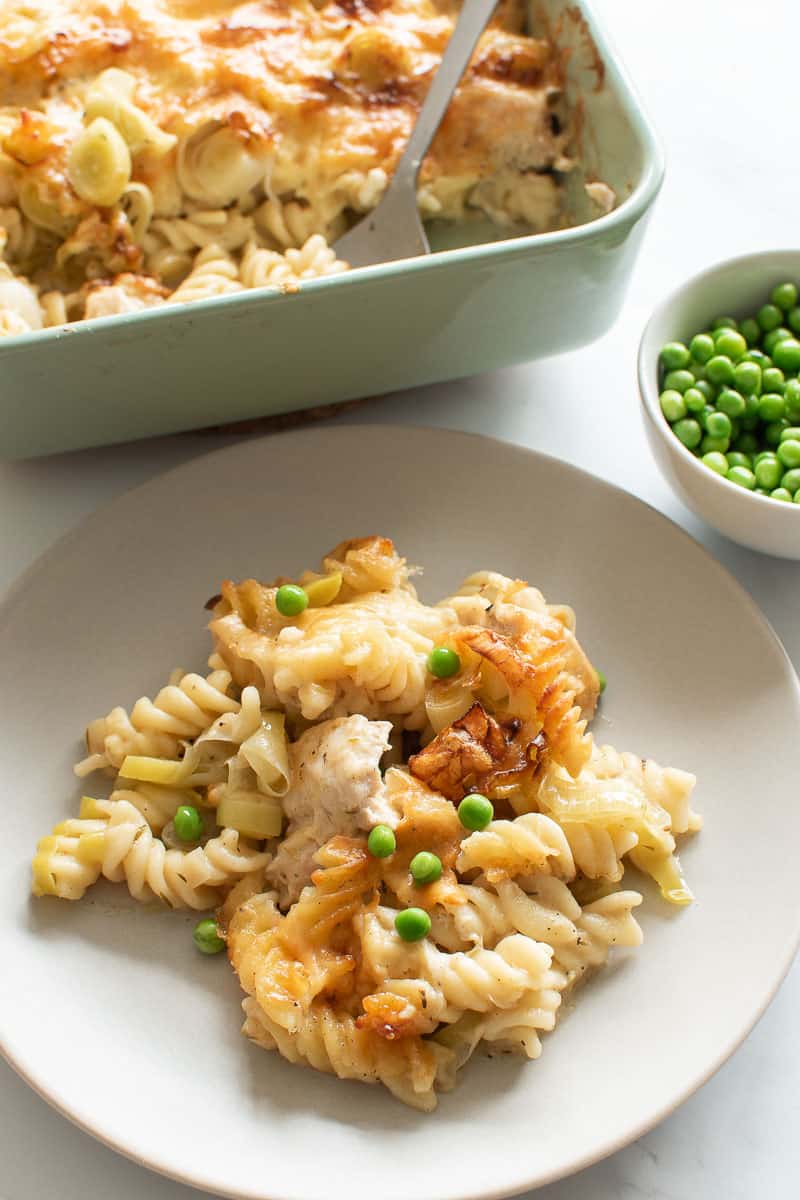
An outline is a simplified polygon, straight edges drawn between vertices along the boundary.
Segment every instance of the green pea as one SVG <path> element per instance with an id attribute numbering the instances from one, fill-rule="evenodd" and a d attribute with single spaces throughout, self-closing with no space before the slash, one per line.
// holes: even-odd
<path id="1" fill-rule="evenodd" d="M 792 502 L 792 495 L 785 487 L 779 487 L 774 489 L 769 493 L 771 498 L 783 502 Z"/>
<path id="2" fill-rule="evenodd" d="M 607 679 L 605 675 L 602 671 L 598 669 L 596 673 L 598 677 L 599 689 L 600 696 L 605 692 L 607 685 Z"/>
<path id="3" fill-rule="evenodd" d="M 667 371 L 687 367 L 690 361 L 690 351 L 683 343 L 675 341 L 666 344 L 662 349 L 660 355 L 660 360 L 662 364 Z"/>
<path id="4" fill-rule="evenodd" d="M 441 877 L 443 868 L 442 863 L 438 856 L 428 851 L 420 851 L 411 860 L 409 869 L 414 882 L 420 885 L 428 884 L 436 881 Z"/>
<path id="5" fill-rule="evenodd" d="M 798 489 L 798 491 L 794 494 L 793 501 L 796 504 L 800 505 L 800 489 Z"/>
<path id="6" fill-rule="evenodd" d="M 392 855 L 396 848 L 396 838 L 392 829 L 383 823 L 372 828 L 369 834 L 367 842 L 369 853 L 375 858 L 386 858 Z"/>
<path id="7" fill-rule="evenodd" d="M 715 354 L 706 365 L 706 371 L 708 379 L 713 383 L 720 385 L 730 385 L 734 383 L 735 379 L 735 372 L 732 360 L 728 357 L 723 355 Z"/>
<path id="8" fill-rule="evenodd" d="M 744 432 L 737 437 L 734 449 L 740 452 L 750 455 L 754 454 L 759 450 L 760 443 L 757 437 L 753 434 L 748 432 Z"/>
<path id="9" fill-rule="evenodd" d="M 685 418 L 680 420 L 672 427 L 673 431 L 686 448 L 691 450 L 699 446 L 703 436 L 701 427 L 697 420 L 690 418 Z"/>
<path id="10" fill-rule="evenodd" d="M 718 411 L 710 414 L 706 420 L 706 430 L 709 436 L 716 439 L 730 439 L 732 432 L 731 422 L 729 417 L 723 412 Z"/>
<path id="11" fill-rule="evenodd" d="M 779 443 L 776 451 L 778 459 L 786 469 L 794 469 L 800 467 L 800 440 L 794 439 L 788 439 Z"/>
<path id="12" fill-rule="evenodd" d="M 738 330 L 738 322 L 731 316 L 724 315 L 715 319 L 712 324 L 712 331 L 721 333 L 727 329 Z"/>
<path id="13" fill-rule="evenodd" d="M 736 364 L 734 372 L 734 380 L 736 387 L 741 394 L 748 395 L 757 393 L 761 386 L 761 370 L 758 364 L 751 361 L 743 360 Z"/>
<path id="14" fill-rule="evenodd" d="M 800 379 L 789 379 L 786 384 L 783 393 L 786 406 L 786 416 L 792 421 L 800 421 Z"/>
<path id="15" fill-rule="evenodd" d="M 663 382 L 663 390 L 669 390 L 673 389 L 678 391 L 682 394 L 697 382 L 691 372 L 685 369 L 676 369 L 668 372 L 665 376 Z"/>
<path id="16" fill-rule="evenodd" d="M 292 584 L 285 584 L 278 588 L 275 598 L 275 605 L 277 610 L 282 616 L 291 617 L 300 615 L 308 606 L 308 595 L 302 587 Z"/>
<path id="17" fill-rule="evenodd" d="M 765 335 L 764 340 L 764 348 L 774 361 L 774 353 L 777 346 L 782 340 L 790 339 L 792 336 L 791 331 L 781 326 Z"/>
<path id="18" fill-rule="evenodd" d="M 800 307 L 795 307 L 787 314 L 787 325 L 796 333 L 800 333 Z"/>
<path id="19" fill-rule="evenodd" d="M 788 337 L 778 342 L 773 351 L 773 358 L 778 367 L 793 372 L 800 370 L 800 341 L 792 337 Z"/>
<path id="20" fill-rule="evenodd" d="M 669 423 L 672 424 L 686 416 L 687 408 L 683 395 L 674 389 L 669 389 L 662 392 L 659 399 L 662 412 Z M 695 389 L 688 389 L 687 394 Z"/>
<path id="21" fill-rule="evenodd" d="M 798 301 L 798 290 L 794 283 L 790 282 L 786 282 L 779 285 L 774 288 L 770 297 L 772 304 L 785 312 L 787 312 L 795 307 Z"/>
<path id="22" fill-rule="evenodd" d="M 776 457 L 773 461 L 763 457 L 759 462 L 755 464 L 754 471 L 755 477 L 758 485 L 767 489 L 771 490 L 777 487 L 782 479 L 783 469 Z"/>
<path id="23" fill-rule="evenodd" d="M 739 331 L 745 338 L 750 347 L 757 345 L 758 341 L 760 340 L 762 331 L 756 320 L 752 318 L 747 318 L 739 323 Z"/>
<path id="24" fill-rule="evenodd" d="M 773 330 L 780 326 L 783 316 L 781 310 L 773 304 L 765 304 L 759 311 L 757 315 L 757 320 L 761 329 L 766 332 Z"/>
<path id="25" fill-rule="evenodd" d="M 706 398 L 703 393 L 698 387 L 688 388 L 681 399 L 687 412 L 694 413 L 702 412 L 706 403 Z M 674 391 L 674 394 L 680 398 L 680 393 Z"/>
<path id="26" fill-rule="evenodd" d="M 782 432 L 780 438 L 781 442 L 792 439 L 793 440 L 800 440 L 800 427 L 794 426 L 787 426 Z"/>
<path id="27" fill-rule="evenodd" d="M 215 919 L 207 918 L 198 922 L 193 931 L 193 940 L 198 950 L 207 955 L 215 955 L 225 949 L 226 944 L 224 939 L 220 937 Z"/>
<path id="28" fill-rule="evenodd" d="M 758 409 L 760 419 L 765 422 L 775 422 L 784 417 L 786 405 L 783 396 L 778 393 L 763 393 L 759 399 L 759 405 Z"/>
<path id="29" fill-rule="evenodd" d="M 788 427 L 788 421 L 784 418 L 780 418 L 769 423 L 764 427 L 763 438 L 767 445 L 777 447 L 780 441 L 780 437 L 783 430 Z"/>
<path id="30" fill-rule="evenodd" d="M 727 356 L 734 362 L 738 362 L 746 353 L 748 348 L 745 340 L 740 333 L 732 329 L 724 329 L 720 336 L 715 338 L 715 354 Z"/>
<path id="31" fill-rule="evenodd" d="M 699 333 L 692 338 L 689 348 L 692 357 L 700 364 L 704 364 L 714 355 L 714 340 L 709 334 Z"/>
<path id="32" fill-rule="evenodd" d="M 737 418 L 730 418 L 731 428 L 731 438 L 734 442 L 740 437 L 742 432 L 741 419 Z"/>
<path id="33" fill-rule="evenodd" d="M 717 451 L 711 451 L 704 454 L 701 461 L 714 472 L 722 476 L 726 476 L 729 468 L 729 463 L 724 453 Z"/>
<path id="34" fill-rule="evenodd" d="M 756 479 L 754 474 L 749 468 L 742 466 L 733 466 L 728 470 L 727 478 L 729 481 L 749 490 L 753 490 L 756 485 Z"/>
<path id="35" fill-rule="evenodd" d="M 781 486 L 793 494 L 800 488 L 800 469 L 796 468 L 792 468 L 784 473 L 781 480 Z"/>
<path id="36" fill-rule="evenodd" d="M 204 828 L 202 816 L 196 807 L 188 805 L 182 805 L 176 810 L 173 820 L 173 826 L 178 839 L 184 842 L 193 842 L 199 840 L 203 832 Z"/>
<path id="37" fill-rule="evenodd" d="M 762 375 L 762 392 L 776 392 L 783 395 L 785 384 L 785 377 L 783 371 L 774 365 L 763 370 Z"/>
<path id="38" fill-rule="evenodd" d="M 756 464 L 765 459 L 777 461 L 777 457 L 773 450 L 763 450 L 754 455 L 754 463 Z"/>
<path id="39" fill-rule="evenodd" d="M 746 400 L 740 392 L 730 388 L 723 388 L 716 400 L 716 405 L 719 411 L 728 417 L 733 419 L 741 417 L 745 415 L 747 408 Z M 754 364 L 742 364 L 744 365 L 754 366 Z"/>
<path id="40" fill-rule="evenodd" d="M 461 661 L 458 653 L 449 647 L 435 646 L 429 654 L 427 664 L 429 672 L 437 678 L 442 679 L 452 677 L 461 669 Z"/>
<path id="41" fill-rule="evenodd" d="M 707 402 L 713 401 L 715 394 L 715 388 L 707 379 L 696 381 L 693 389 L 699 391 L 705 398 Z"/>
<path id="42" fill-rule="evenodd" d="M 752 466 L 752 461 L 749 455 L 745 452 L 734 450 L 729 450 L 726 455 L 726 459 L 728 467 L 739 466 L 743 466 L 749 468 Z"/>
<path id="43" fill-rule="evenodd" d="M 758 409 L 759 397 L 755 394 L 744 397 L 746 400 L 746 412 L 744 416 L 741 420 L 743 430 L 752 431 L 760 426 L 760 419 Z"/>
<path id="44" fill-rule="evenodd" d="M 398 934 L 405 942 L 414 942 L 419 941 L 426 937 L 430 931 L 431 925 L 430 915 L 422 909 L 417 907 L 410 907 L 397 913 L 394 923 Z"/>
<path id="45" fill-rule="evenodd" d="M 458 806 L 458 814 L 461 824 L 469 830 L 476 831 L 484 829 L 492 820 L 494 816 L 494 809 L 490 799 L 478 793 L 473 793 L 466 796 Z"/>
<path id="46" fill-rule="evenodd" d="M 769 362 L 768 357 L 763 351 L 757 348 L 753 348 L 747 353 L 746 360 L 754 362 L 761 366 L 768 365 Z"/>
<path id="47" fill-rule="evenodd" d="M 699 454 L 701 457 L 707 453 L 718 452 L 725 453 L 728 449 L 730 445 L 730 438 L 723 436 L 714 436 L 710 434 L 706 434 L 701 441 L 699 449 Z"/>
<path id="48" fill-rule="evenodd" d="M 765 496 L 769 496 L 770 494 L 768 490 L 757 486 L 754 490 L 754 494 L 762 495 Z"/>

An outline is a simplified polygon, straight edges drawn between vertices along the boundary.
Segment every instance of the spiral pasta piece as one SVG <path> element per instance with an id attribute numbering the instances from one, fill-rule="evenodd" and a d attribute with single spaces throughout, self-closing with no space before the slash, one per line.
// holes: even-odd
<path id="1" fill-rule="evenodd" d="M 88 888 L 98 880 L 101 872 L 101 862 L 97 852 L 98 838 L 102 839 L 106 825 L 105 820 L 71 818 L 55 826 L 51 834 L 40 840 L 32 864 L 32 891 L 35 896 L 52 895 L 65 900 L 80 900 Z"/>
<path id="2" fill-rule="evenodd" d="M 556 947 L 554 965 L 566 972 L 569 987 L 582 981 L 588 972 L 604 964 L 612 948 L 637 947 L 642 943 L 643 937 L 641 929 L 631 912 L 642 903 L 642 896 L 634 891 L 619 891 L 610 894 L 584 908 L 576 923 L 579 935 L 577 945 L 572 946 L 564 942 Z"/>
<path id="3" fill-rule="evenodd" d="M 194 789 L 165 786 L 143 782 L 138 782 L 129 786 L 117 788 L 111 793 L 110 799 L 112 803 L 124 799 L 139 811 L 155 834 L 159 835 L 167 824 L 173 819 L 178 808 L 183 805 L 198 806 L 202 799 L 200 793 Z"/>
<path id="4" fill-rule="evenodd" d="M 229 695 L 231 676 L 227 671 L 217 670 L 205 677 L 191 673 L 164 687 L 152 701 L 146 697 L 139 698 L 130 714 L 121 707 L 116 707 L 106 717 L 90 723 L 86 736 L 89 755 L 75 767 L 75 773 L 82 777 L 94 770 L 109 767 L 119 769 L 128 755 L 175 758 L 183 740 L 191 740 L 207 729 L 217 717 L 225 713 L 237 713 L 242 705 Z"/>
<path id="5" fill-rule="evenodd" d="M 154 835 L 142 814 L 125 800 L 109 804 L 109 817 L 103 836 L 101 873 L 112 882 L 125 882 L 134 899 L 145 900 L 155 897 L 175 908 L 186 907 L 199 910 L 216 906 L 220 900 L 220 890 L 231 886 L 243 875 L 263 869 L 269 863 L 270 855 L 251 846 L 234 830 L 226 829 L 203 845 L 188 851 L 167 848 Z"/>
<path id="6" fill-rule="evenodd" d="M 639 757 L 631 753 L 617 751 L 612 745 L 595 746 L 588 768 L 597 779 L 610 779 L 624 777 L 636 782 L 645 793 L 650 803 L 663 809 L 669 814 L 671 830 L 674 834 L 694 833 L 702 827 L 702 817 L 691 808 L 691 798 L 696 782 L 696 777 L 690 773 L 677 768 L 663 767 L 653 760 Z"/>
<path id="7" fill-rule="evenodd" d="M 404 1103 L 427 1112 L 436 1108 L 435 1084 L 443 1078 L 451 1053 L 444 1047 L 414 1037 L 388 1042 L 367 1030 L 360 1029 L 352 1016 L 327 1004 L 316 1005 L 301 1015 L 295 1030 L 291 1034 L 264 1011 L 252 997 L 242 1003 L 246 1016 L 243 1033 L 262 1047 L 277 1050 L 289 1062 L 306 1064 L 321 1072 L 367 1083 L 380 1083 Z"/>
<path id="8" fill-rule="evenodd" d="M 489 674 L 488 687 L 500 686 L 507 691 L 506 714 L 535 724 L 536 732 L 544 735 L 548 755 L 553 761 L 562 765 L 575 777 L 590 758 L 593 738 L 586 731 L 587 722 L 576 699 L 582 690 L 582 684 L 568 672 L 571 650 L 565 643 L 569 632 L 559 621 L 551 620 L 543 631 L 544 636 L 525 635 L 515 641 L 486 628 L 463 628 L 453 635 L 455 645 L 479 657 Z"/>
<path id="9" fill-rule="evenodd" d="M 432 609 L 420 603 L 411 590 L 366 592 L 320 608 L 308 608 L 290 624 L 263 631 L 250 628 L 241 612 L 224 611 L 230 604 L 224 600 L 210 625 L 217 654 L 240 686 L 256 685 L 266 706 L 283 708 L 290 715 L 313 721 L 359 713 L 371 719 L 395 719 L 403 728 L 420 729 L 426 726 L 425 694 L 427 679 L 427 658 L 434 644 L 443 636 L 450 620 L 447 610 Z"/>
<path id="10" fill-rule="evenodd" d="M 485 873 L 487 879 L 492 882 L 513 876 L 545 871 L 564 879 L 574 879 L 575 865 L 569 845 L 563 830 L 556 822 L 544 814 L 529 813 L 512 820 L 493 821 L 484 830 L 471 834 L 462 844 L 457 866 L 460 873 L 477 869 Z"/>
<path id="11" fill-rule="evenodd" d="M 408 977 L 427 981 L 440 993 L 446 1005 L 456 1009 L 480 1012 L 509 1007 L 526 991 L 542 980 L 551 963 L 553 949 L 521 935 L 511 935 L 502 939 L 493 951 L 477 947 L 469 953 L 440 951 L 429 939 L 410 946 L 403 943 L 393 928 L 394 910 L 380 909 L 375 913 L 368 913 L 363 916 L 362 949 L 364 966 L 375 978 Z"/>
<path id="12" fill-rule="evenodd" d="M 450 949 L 460 949 L 469 946 L 493 947 L 504 937 L 513 933 L 522 933 L 535 940 L 544 942 L 556 949 L 561 945 L 576 946 L 580 937 L 576 923 L 581 913 L 581 907 L 566 884 L 549 874 L 537 874 L 525 877 L 524 888 L 510 879 L 499 880 L 493 884 L 461 885 L 461 895 L 466 903 L 439 908 L 433 919 L 434 939 Z"/>
<path id="13" fill-rule="evenodd" d="M 231 256 L 216 243 L 211 243 L 197 254 L 188 277 L 176 289 L 169 298 L 169 303 L 185 303 L 227 295 L 234 294 L 243 290 L 239 278 L 238 268 Z"/>
<path id="14" fill-rule="evenodd" d="M 580 822 L 563 822 L 562 828 L 569 844 L 577 870 L 591 879 L 605 879 L 615 883 L 622 879 L 625 870 L 623 859 L 638 843 L 638 834 L 631 829 L 619 828 L 608 828 Z"/>
<path id="15" fill-rule="evenodd" d="M 301 248 L 287 248 L 283 253 L 260 247 L 255 243 L 250 243 L 243 256 L 240 269 L 240 280 L 247 289 L 296 287 L 301 281 L 340 274 L 348 269 L 347 264 L 337 258 L 334 250 L 329 247 L 324 237 L 314 233 Z"/>
<path id="16" fill-rule="evenodd" d="M 550 970 L 542 981 L 542 986 L 524 993 L 516 1004 L 507 1009 L 488 1014 L 481 1028 L 481 1036 L 486 1042 L 499 1044 L 504 1048 L 520 1052 L 530 1059 L 536 1059 L 541 1055 L 542 1047 L 539 1033 L 552 1031 L 555 1027 L 567 978 L 562 971 Z"/>

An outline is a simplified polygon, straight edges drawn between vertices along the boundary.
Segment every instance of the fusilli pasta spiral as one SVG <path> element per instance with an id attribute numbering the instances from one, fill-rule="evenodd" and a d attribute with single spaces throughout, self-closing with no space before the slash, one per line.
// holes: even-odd
<path id="1" fill-rule="evenodd" d="M 472 834 L 463 842 L 457 865 L 459 871 L 464 872 L 477 869 L 483 872 L 491 883 L 512 876 L 546 871 L 566 880 L 574 878 L 575 866 L 571 851 L 563 830 L 554 820 L 543 814 L 529 813 L 512 820 L 493 821 L 483 830 Z"/>
<path id="2" fill-rule="evenodd" d="M 233 829 L 225 829 L 217 836 L 189 850 L 168 849 L 154 834 L 143 814 L 126 799 L 112 801 L 85 801 L 80 818 L 71 819 L 56 827 L 51 836 L 40 843 L 34 863 L 34 888 L 38 894 L 53 894 L 70 899 L 80 899 L 87 887 L 102 875 L 113 882 L 125 882 L 132 896 L 139 900 L 158 898 L 174 908 L 186 907 L 200 910 L 215 907 L 226 890 L 244 875 L 263 870 L 271 856 L 249 845 Z"/>
<path id="3" fill-rule="evenodd" d="M 170 303 L 186 303 L 240 292 L 244 287 L 239 280 L 238 268 L 231 256 L 217 244 L 211 243 L 198 253 L 188 276 L 175 290 L 169 298 Z"/>
<path id="4" fill-rule="evenodd" d="M 128 755 L 176 758 L 182 740 L 192 739 L 208 728 L 217 717 L 225 713 L 238 713 L 241 704 L 229 695 L 231 675 L 222 669 L 204 677 L 190 672 L 161 689 L 153 701 L 145 697 L 138 700 L 130 714 L 120 707 L 115 708 L 105 717 L 91 723 L 87 730 L 87 746 L 90 754 L 75 767 L 76 775 L 83 776 L 94 770 L 111 766 L 118 770 Z"/>
<path id="5" fill-rule="evenodd" d="M 409 1038 L 388 1042 L 366 1030 L 360 1029 L 353 1017 L 326 1004 L 315 1005 L 301 1015 L 296 1028 L 290 1033 L 263 1011 L 254 999 L 248 998 L 243 1003 L 246 1019 L 242 1032 L 263 1047 L 276 1050 L 291 1063 L 303 1062 L 322 1072 L 367 1083 L 381 1083 L 404 1103 L 424 1111 L 432 1111 L 436 1105 L 435 1087 L 446 1077 L 445 1070 L 452 1053 L 435 1043 Z"/>

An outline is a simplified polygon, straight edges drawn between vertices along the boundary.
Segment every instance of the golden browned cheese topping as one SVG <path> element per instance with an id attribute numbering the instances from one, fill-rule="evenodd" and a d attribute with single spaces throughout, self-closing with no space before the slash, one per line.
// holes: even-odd
<path id="1" fill-rule="evenodd" d="M 3 98 L 8 105 L 79 108 L 81 89 L 103 70 L 113 67 L 131 72 L 138 79 L 137 101 L 160 126 L 177 130 L 203 108 L 238 116 L 241 138 L 294 143 L 291 156 L 299 173 L 313 163 L 325 173 L 379 166 L 390 169 L 409 131 L 453 27 L 460 5 L 446 0 L 380 0 L 314 4 L 304 0 L 259 0 L 251 4 L 226 0 L 52 0 L 32 4 L 11 0 L 0 16 L 0 64 L 6 84 Z M 534 134 L 519 117 L 533 115 L 531 102 L 545 84 L 556 85 L 559 70 L 547 43 L 523 35 L 522 4 L 505 2 L 482 40 L 426 168 L 430 174 L 473 172 L 476 161 L 490 166 L 514 125 L 520 145 Z M 529 166 L 546 165 L 554 147 L 529 143 L 524 150 Z"/>

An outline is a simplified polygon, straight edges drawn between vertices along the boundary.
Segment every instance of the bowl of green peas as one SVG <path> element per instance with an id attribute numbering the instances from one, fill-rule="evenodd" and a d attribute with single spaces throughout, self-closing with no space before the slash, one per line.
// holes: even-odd
<path id="1" fill-rule="evenodd" d="M 646 431 L 653 452 L 664 475 L 692 511 L 731 539 L 750 548 L 786 558 L 800 559 L 800 254 L 800 250 L 762 252 L 722 262 L 689 280 L 657 307 L 644 332 L 639 350 L 638 374 Z"/>

